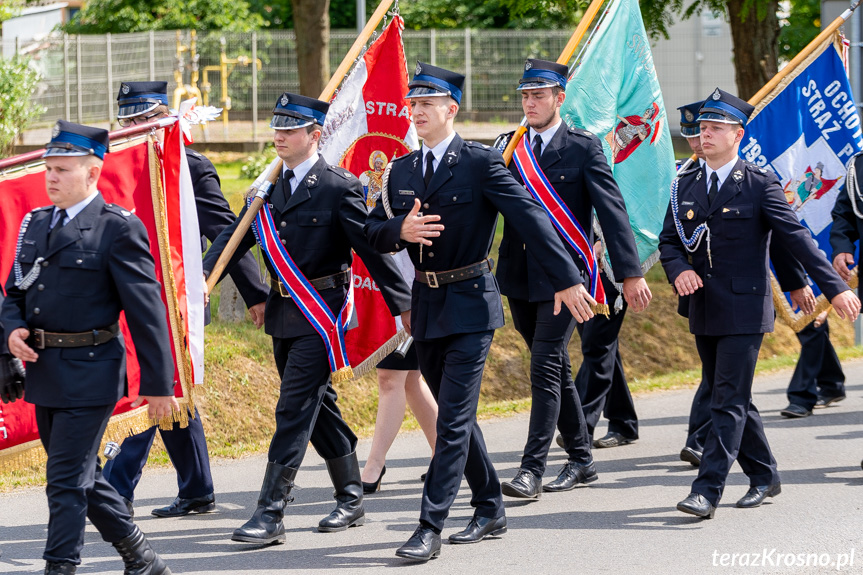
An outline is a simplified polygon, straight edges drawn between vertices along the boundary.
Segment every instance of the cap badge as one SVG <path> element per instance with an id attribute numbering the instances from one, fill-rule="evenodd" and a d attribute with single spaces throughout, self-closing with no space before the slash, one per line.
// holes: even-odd
<path id="1" fill-rule="evenodd" d="M 525 63 L 525 71 L 530 70 L 532 67 L 532 63 L 528 59 Z"/>
<path id="2" fill-rule="evenodd" d="M 130 90 L 131 90 L 129 85 L 124 83 L 121 86 L 121 92 L 125 95 L 129 94 Z"/>
<path id="3" fill-rule="evenodd" d="M 287 106 L 288 102 L 289 104 L 289 99 L 287 95 L 283 95 L 281 98 L 280 103 L 282 106 Z"/>
<path id="4" fill-rule="evenodd" d="M 694 120 L 694 115 L 690 110 L 686 109 L 685 108 L 684 113 L 685 119 L 689 122 L 693 122 Z"/>
<path id="5" fill-rule="evenodd" d="M 715 100 L 719 100 L 721 99 L 721 95 L 719 89 L 720 88 L 717 88 L 712 95 L 712 99 Z"/>
<path id="6" fill-rule="evenodd" d="M 60 124 L 58 121 L 54 126 L 52 130 L 52 139 L 57 138 L 59 135 L 61 131 Z"/>
<path id="7" fill-rule="evenodd" d="M 422 67 L 420 63 L 418 61 L 415 70 L 415 75 L 420 75 L 422 72 Z"/>

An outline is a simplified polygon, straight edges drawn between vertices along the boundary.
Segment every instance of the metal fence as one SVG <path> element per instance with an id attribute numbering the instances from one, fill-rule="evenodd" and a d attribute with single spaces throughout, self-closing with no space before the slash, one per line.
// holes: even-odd
<path id="1" fill-rule="evenodd" d="M 43 76 L 33 101 L 45 108 L 42 120 L 47 125 L 60 117 L 79 122 L 101 124 L 112 121 L 116 113 L 116 94 L 121 82 L 133 80 L 169 80 L 169 95 L 180 85 L 191 82 L 190 31 L 163 31 L 127 34 L 59 36 L 37 41 L 15 40 L 15 46 L 3 46 L 3 53 L 18 52 L 31 56 L 31 65 Z M 409 69 L 417 59 L 463 73 L 467 76 L 461 109 L 477 118 L 510 120 L 521 115 L 514 87 L 526 56 L 555 60 L 572 32 L 567 30 L 477 30 L 405 30 L 404 43 Z M 240 57 L 261 60 L 261 70 L 239 62 L 229 75 L 230 128 L 212 135 L 217 139 L 246 139 L 266 136 L 269 131 L 262 129 L 274 102 L 283 91 L 299 92 L 294 31 L 275 30 L 244 34 L 215 32 L 196 35 L 197 68 L 218 66 L 222 49 L 230 60 Z M 704 90 L 733 80 L 729 33 L 705 34 L 697 17 L 672 34 L 675 41 L 660 41 L 653 50 L 672 124 L 676 127 L 674 107 L 698 98 Z M 355 40 L 355 31 L 331 31 L 329 48 L 332 71 Z M 196 86 L 208 94 L 210 104 L 221 107 L 222 94 L 220 72 L 208 71 L 209 92 L 201 74 Z M 703 86 L 693 82 L 693 72 L 700 67 L 709 78 Z M 704 62 L 704 52 L 717 56 Z M 178 45 L 185 49 L 178 58 Z M 259 115 L 260 124 L 251 123 Z"/>

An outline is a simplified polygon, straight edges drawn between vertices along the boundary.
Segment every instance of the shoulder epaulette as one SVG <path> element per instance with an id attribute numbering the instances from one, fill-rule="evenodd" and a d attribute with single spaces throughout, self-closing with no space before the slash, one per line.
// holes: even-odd
<path id="1" fill-rule="evenodd" d="M 105 203 L 105 209 L 110 212 L 121 216 L 125 218 L 131 217 L 132 213 L 124 208 L 111 203 Z"/>
<path id="2" fill-rule="evenodd" d="M 339 175 L 345 179 L 348 180 L 355 178 L 355 177 L 349 170 L 339 167 L 340 166 L 329 165 L 328 168 L 331 171 Z"/>

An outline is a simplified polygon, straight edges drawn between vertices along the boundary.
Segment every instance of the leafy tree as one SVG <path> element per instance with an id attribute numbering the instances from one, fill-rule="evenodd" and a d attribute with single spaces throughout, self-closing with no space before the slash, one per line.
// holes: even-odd
<path id="1" fill-rule="evenodd" d="M 39 74 L 28 66 L 27 58 L 16 56 L 8 59 L 0 58 L 0 158 L 10 155 L 15 141 L 20 134 L 35 120 L 39 117 L 43 110 L 32 102 L 32 96 L 36 89 L 39 79 Z"/>
<path id="2" fill-rule="evenodd" d="M 68 33 L 81 34 L 115 33 L 181 29 L 216 30 L 246 32 L 265 26 L 265 20 L 261 15 L 251 11 L 247 0 L 89 0 L 85 5 L 63 29 Z"/>
<path id="3" fill-rule="evenodd" d="M 297 55 L 300 90 L 303 95 L 317 98 L 330 78 L 328 53 L 330 22 L 328 13 L 330 0 L 291 0 L 294 16 L 294 26 L 297 42 Z"/>
<path id="4" fill-rule="evenodd" d="M 780 28 L 779 47 L 780 57 L 785 60 L 789 60 L 797 54 L 819 34 L 821 29 L 821 21 L 820 0 L 790 0 L 791 8 L 784 25 Z"/>

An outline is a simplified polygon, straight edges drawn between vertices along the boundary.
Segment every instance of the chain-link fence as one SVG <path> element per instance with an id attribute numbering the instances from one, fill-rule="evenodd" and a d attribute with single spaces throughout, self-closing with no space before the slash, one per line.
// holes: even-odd
<path id="1" fill-rule="evenodd" d="M 83 123 L 104 124 L 113 120 L 116 114 L 116 95 L 121 82 L 135 80 L 168 80 L 171 104 L 197 89 L 209 104 L 228 109 L 228 124 L 211 124 L 204 138 L 214 140 L 240 140 L 263 139 L 269 135 L 266 125 L 274 102 L 283 91 L 299 92 L 294 31 L 275 30 L 252 33 L 199 33 L 168 31 L 105 35 L 58 36 L 42 40 L 15 40 L 15 46 L 3 46 L 3 53 L 17 52 L 29 55 L 31 64 L 43 77 L 34 101 L 45 108 L 42 122 L 48 126 L 59 117 Z M 403 35 L 409 71 L 417 59 L 463 73 L 467 76 L 462 103 L 463 116 L 479 119 L 512 121 L 522 115 L 515 87 L 526 56 L 555 60 L 572 33 L 567 30 L 406 30 Z M 716 85 L 733 86 L 730 40 L 726 27 L 720 35 L 706 33 L 697 18 L 673 29 L 673 40 L 657 42 L 653 52 L 672 126 L 676 129 L 675 107 L 701 97 Z M 355 40 L 355 31 L 331 31 L 329 49 L 333 71 Z M 221 75 L 228 69 L 227 82 Z M 260 70 L 252 64 L 259 59 Z"/>

